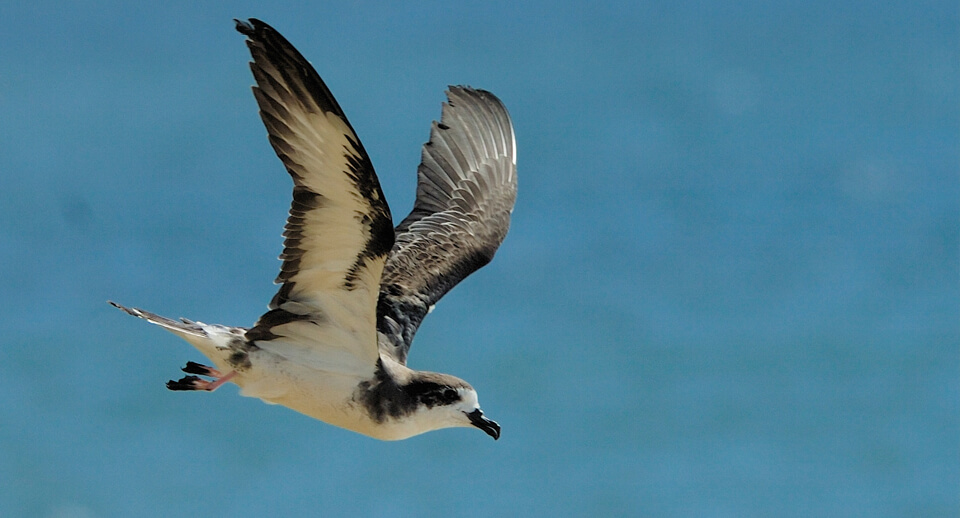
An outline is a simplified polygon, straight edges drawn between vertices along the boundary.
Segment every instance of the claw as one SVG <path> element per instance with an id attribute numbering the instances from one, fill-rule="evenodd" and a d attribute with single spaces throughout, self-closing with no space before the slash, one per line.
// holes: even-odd
<path id="1" fill-rule="evenodd" d="M 206 385 L 210 383 L 196 376 L 186 376 L 177 381 L 171 380 L 166 383 L 166 387 L 170 390 L 175 391 L 182 391 L 205 390 Z"/>
<path id="2" fill-rule="evenodd" d="M 181 369 L 184 373 L 219 378 L 223 375 L 217 370 L 211 367 L 200 364 L 190 361 L 188 361 L 185 367 Z"/>
<path id="3" fill-rule="evenodd" d="M 202 374 L 209 376 L 218 378 L 212 381 L 207 381 L 193 375 L 186 376 L 176 381 L 171 380 L 167 382 L 166 386 L 169 390 L 176 391 L 208 391 L 212 392 L 231 379 L 236 375 L 235 371 L 222 376 L 216 370 L 192 362 L 188 362 L 187 366 L 182 369 L 188 373 L 196 372 L 198 366 L 216 374 Z"/>

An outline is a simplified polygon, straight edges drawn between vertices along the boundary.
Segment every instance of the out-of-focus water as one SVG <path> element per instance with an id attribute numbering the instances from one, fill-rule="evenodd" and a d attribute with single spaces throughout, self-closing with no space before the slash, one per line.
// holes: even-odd
<path id="1" fill-rule="evenodd" d="M 515 3 L 329 6 L 238 3 L 227 6 L 25 3 L 0 6 L 6 29 L 0 67 L 0 326 L 0 516 L 79 517 L 144 516 L 956 516 L 960 510 L 960 320 L 960 209 L 960 53 L 957 2 L 817 2 L 795 4 L 679 2 L 667 5 Z M 209 322 L 249 326 L 271 297 L 291 183 L 266 141 L 251 93 L 247 51 L 230 18 L 257 16 L 277 27 L 313 62 L 337 96 L 372 156 L 397 220 L 411 207 L 419 151 L 449 83 L 469 84 L 496 92 L 510 108 L 518 132 L 520 193 L 511 232 L 494 262 L 452 292 L 426 321 L 411 352 L 412 367 L 460 375 L 477 387 L 486 412 L 504 426 L 500 442 L 471 430 L 447 430 L 385 444 L 238 395 L 232 385 L 213 394 L 171 394 L 162 385 L 199 354 L 173 336 L 107 307 L 106 299 Z"/>

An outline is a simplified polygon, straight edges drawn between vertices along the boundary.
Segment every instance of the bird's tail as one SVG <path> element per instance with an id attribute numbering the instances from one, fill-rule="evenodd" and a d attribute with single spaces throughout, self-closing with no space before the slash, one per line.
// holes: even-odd
<path id="1" fill-rule="evenodd" d="M 145 319 L 147 321 L 160 326 L 186 339 L 189 341 L 189 337 L 199 337 L 208 338 L 208 335 L 201 325 L 188 319 L 173 320 L 138 308 L 128 308 L 108 300 L 108 303 L 130 315 Z"/>

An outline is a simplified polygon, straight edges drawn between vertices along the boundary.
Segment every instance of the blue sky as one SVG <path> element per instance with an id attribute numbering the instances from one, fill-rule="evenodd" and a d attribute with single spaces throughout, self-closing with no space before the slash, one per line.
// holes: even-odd
<path id="1" fill-rule="evenodd" d="M 954 2 L 656 3 L 421 3 L 414 7 L 366 1 L 346 5 L 233 2 L 224 5 L 39 2 L 0 6 L 6 37 L 0 60 L 0 266 L 1 323 L 7 331 L 0 360 L 0 516 L 72 517 L 189 514 L 426 516 L 523 515 L 733 516 L 956 515 L 960 421 L 958 256 L 960 229 L 958 11 Z M 457 374 L 477 387 L 486 412 L 504 426 L 500 442 L 462 429 L 441 431 L 399 443 L 380 443 L 238 395 L 229 386 L 213 394 L 173 394 L 162 386 L 187 361 L 201 359 L 186 343 L 107 307 L 107 298 L 165 314 L 233 325 L 251 325 L 272 295 L 291 183 L 267 142 L 251 93 L 247 51 L 231 19 L 258 16 L 280 30 L 317 68 L 341 104 L 373 160 L 397 221 L 411 207 L 419 152 L 449 84 L 467 84 L 495 92 L 509 108 L 517 130 L 520 190 L 511 232 L 494 261 L 445 297 L 419 333 L 409 361 L 416 368 Z"/>

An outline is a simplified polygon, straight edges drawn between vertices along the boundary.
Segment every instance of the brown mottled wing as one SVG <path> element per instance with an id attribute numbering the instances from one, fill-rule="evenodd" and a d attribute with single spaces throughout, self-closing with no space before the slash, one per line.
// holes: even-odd
<path id="1" fill-rule="evenodd" d="M 423 146 L 421 163 L 418 169 L 417 195 L 413 210 L 396 228 L 396 240 L 385 265 L 377 310 L 377 322 L 381 351 L 404 364 L 416 330 L 433 305 L 460 281 L 490 261 L 507 233 L 517 190 L 515 138 L 510 118 L 503 104 L 490 92 L 463 87 L 450 87 L 442 111 L 441 121 L 433 123 L 429 142 Z"/>
<path id="2" fill-rule="evenodd" d="M 325 335 L 332 340 L 343 339 L 346 331 L 354 354 L 365 360 L 376 361 L 375 308 L 383 265 L 394 240 L 391 215 L 369 157 L 335 99 L 314 69 L 288 41 L 270 26 L 252 18 L 248 23 L 237 21 L 237 30 L 248 37 L 247 44 L 252 55 L 251 69 L 257 84 L 253 89 L 271 144 L 294 181 L 293 199 L 284 233 L 285 238 L 281 270 L 275 282 L 283 284 L 270 303 L 270 309 L 247 334 L 248 339 L 259 343 L 279 339 L 310 345 L 324 336 L 318 328 L 328 328 Z"/>

